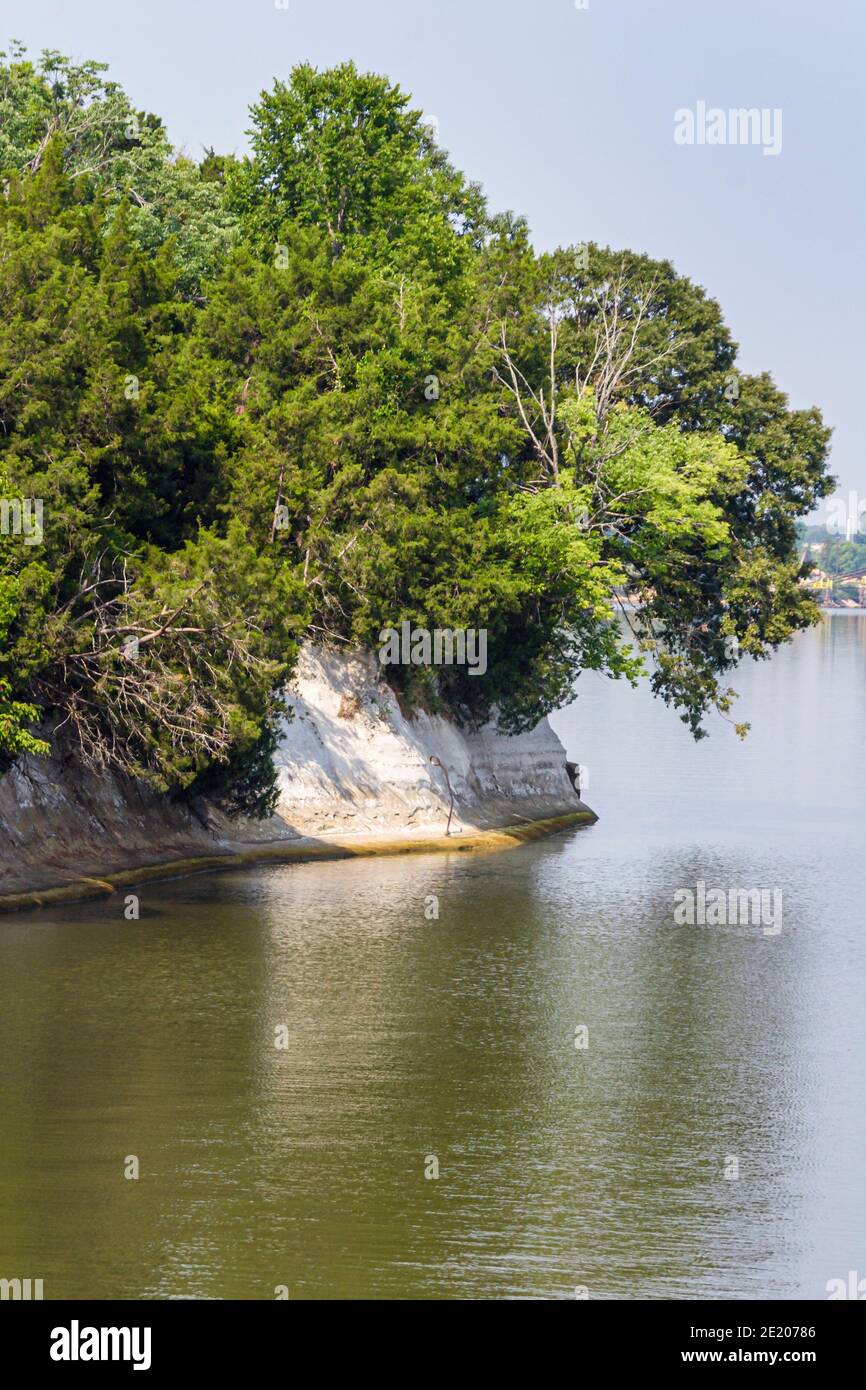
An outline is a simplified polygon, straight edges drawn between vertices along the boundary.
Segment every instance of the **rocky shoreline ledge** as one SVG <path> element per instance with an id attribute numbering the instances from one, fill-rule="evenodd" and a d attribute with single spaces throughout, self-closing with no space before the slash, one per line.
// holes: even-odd
<path id="1" fill-rule="evenodd" d="M 508 738 L 489 727 L 470 735 L 439 716 L 403 714 L 392 690 L 382 681 L 374 657 L 306 648 L 288 696 L 292 714 L 283 727 L 278 755 L 279 804 L 268 821 L 230 820 L 209 803 L 184 804 L 161 797 L 129 779 L 87 772 L 60 751 L 45 759 L 22 758 L 0 781 L 0 912 L 101 897 L 142 881 L 266 862 L 299 862 L 361 855 L 503 849 L 571 825 L 593 823 L 596 814 L 577 797 L 566 769 L 566 751 L 545 719 L 530 733 Z"/>

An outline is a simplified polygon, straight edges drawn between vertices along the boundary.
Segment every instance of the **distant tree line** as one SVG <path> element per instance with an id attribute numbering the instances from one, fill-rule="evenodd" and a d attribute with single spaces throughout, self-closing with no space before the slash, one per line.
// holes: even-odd
<path id="1" fill-rule="evenodd" d="M 831 532 L 823 525 L 802 526 L 800 533 L 801 541 L 811 548 L 813 561 L 828 575 L 834 576 L 866 570 L 866 536 L 856 535 L 850 540 Z"/>

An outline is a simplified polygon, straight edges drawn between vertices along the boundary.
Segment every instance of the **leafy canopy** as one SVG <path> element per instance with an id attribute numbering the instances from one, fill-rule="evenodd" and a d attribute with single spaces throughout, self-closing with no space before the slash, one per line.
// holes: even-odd
<path id="1" fill-rule="evenodd" d="M 456 171 L 400 88 L 349 63 L 322 73 L 303 63 L 252 106 L 251 157 L 241 162 L 208 151 L 199 165 L 172 153 L 159 120 L 135 111 L 101 66 L 46 54 L 35 67 L 17 50 L 0 69 L 0 162 L 7 172 L 0 222 L 0 498 L 45 502 L 41 543 L 6 528 L 0 536 L 0 753 L 37 752 L 55 729 L 95 765 L 120 768 L 177 795 L 216 794 L 232 808 L 265 813 L 274 802 L 273 759 L 283 690 L 302 638 L 378 649 L 383 627 L 486 628 L 487 674 L 473 678 L 461 667 L 383 669 L 407 706 L 441 710 L 471 725 L 494 717 L 509 732 L 526 728 L 569 698 L 583 669 L 632 680 L 647 666 L 655 689 L 701 737 L 709 710 L 731 711 L 730 672 L 744 653 L 761 659 L 817 617 L 798 555 L 797 523 L 828 491 L 829 432 L 816 409 L 795 411 L 767 374 L 744 376 L 718 304 L 665 261 L 589 245 L 537 256 L 521 218 L 489 213 L 480 190 Z"/>

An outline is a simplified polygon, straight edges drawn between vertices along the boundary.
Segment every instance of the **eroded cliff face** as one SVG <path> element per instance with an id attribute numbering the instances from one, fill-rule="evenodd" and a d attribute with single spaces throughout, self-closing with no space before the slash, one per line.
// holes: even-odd
<path id="1" fill-rule="evenodd" d="M 214 807 L 199 805 L 193 808 L 158 795 L 132 779 L 85 771 L 74 758 L 59 751 L 48 758 L 22 758 L 0 780 L 0 894 L 53 886 L 85 875 L 98 876 L 134 865 L 214 852 L 220 848 L 292 836 L 283 821 L 230 821 Z"/>
<path id="2" fill-rule="evenodd" d="M 306 648 L 301 655 L 290 700 L 295 717 L 286 725 L 277 758 L 280 790 L 279 815 L 304 834 L 420 827 L 444 827 L 450 805 L 445 773 L 431 758 L 445 766 L 454 796 L 454 826 L 487 827 L 503 825 L 516 818 L 539 819 L 568 813 L 580 806 L 566 771 L 566 750 L 545 719 L 530 733 L 509 738 L 488 727 L 470 735 L 440 717 L 419 713 L 410 719 L 404 716 L 393 692 L 383 681 L 376 657 Z"/>
<path id="3" fill-rule="evenodd" d="M 211 804 L 188 806 L 156 794 L 133 780 L 86 771 L 55 742 L 55 754 L 45 759 L 22 758 L 0 781 L 0 895 L 60 885 L 74 879 L 192 856 L 236 853 L 260 846 L 310 839 L 404 836 L 445 830 L 451 804 L 443 766 L 454 794 L 452 834 L 562 816 L 582 809 L 565 769 L 566 752 L 546 720 L 530 733 L 510 739 L 489 728 L 469 735 L 438 716 L 405 718 L 374 657 L 306 648 L 287 698 L 294 716 L 285 722 L 278 754 L 279 800 L 276 814 L 266 821 L 230 820 Z"/>

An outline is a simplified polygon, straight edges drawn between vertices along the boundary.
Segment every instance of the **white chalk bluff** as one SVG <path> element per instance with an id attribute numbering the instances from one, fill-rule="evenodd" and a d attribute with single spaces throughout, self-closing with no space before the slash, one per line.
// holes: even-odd
<path id="1" fill-rule="evenodd" d="M 566 751 L 545 719 L 529 733 L 510 738 L 487 726 L 473 734 L 436 715 L 405 716 L 375 656 L 305 647 L 286 698 L 290 714 L 283 722 L 277 758 L 279 800 L 274 814 L 265 820 L 230 818 L 213 803 L 162 797 L 140 782 L 111 773 L 84 770 L 71 749 L 52 736 L 53 754 L 44 758 L 22 757 L 0 780 L 0 912 L 106 895 L 148 879 L 254 863 L 433 849 L 503 848 L 571 823 L 589 824 L 597 817 L 576 795 L 566 768 Z"/>
<path id="2" fill-rule="evenodd" d="M 501 826 L 518 818 L 537 819 L 567 814 L 580 806 L 566 769 L 566 751 L 545 718 L 531 732 L 509 738 L 489 726 L 470 734 L 443 718 L 421 712 L 405 717 L 374 656 L 333 652 L 307 646 L 302 652 L 289 696 L 294 718 L 284 726 L 277 760 L 280 795 L 277 814 L 301 834 L 445 828 L 450 805 L 448 782 L 455 798 L 452 830 Z"/>

